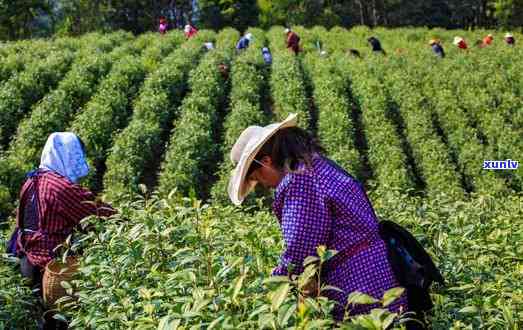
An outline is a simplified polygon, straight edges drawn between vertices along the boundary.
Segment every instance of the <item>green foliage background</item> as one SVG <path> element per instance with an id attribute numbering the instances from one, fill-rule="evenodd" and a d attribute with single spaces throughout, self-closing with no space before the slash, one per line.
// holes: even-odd
<path id="1" fill-rule="evenodd" d="M 239 0 L 189 0 L 177 1 L 161 0 L 157 1 L 137 0 L 0 0 L 0 40 L 4 40 L 53 35 L 77 35 L 92 31 L 109 31 L 121 29 L 135 33 L 156 30 L 159 16 L 167 16 L 173 28 L 180 27 L 190 20 L 202 28 L 220 29 L 229 26 L 233 26 L 242 32 L 250 26 L 259 26 L 266 29 L 273 25 L 303 25 L 308 27 L 318 25 L 329 27 L 338 25 L 348 27 L 356 25 L 399 27 L 397 26 L 420 26 L 454 28 L 520 28 L 523 24 L 523 0 L 437 0 L 421 1 L 399 0 Z"/>

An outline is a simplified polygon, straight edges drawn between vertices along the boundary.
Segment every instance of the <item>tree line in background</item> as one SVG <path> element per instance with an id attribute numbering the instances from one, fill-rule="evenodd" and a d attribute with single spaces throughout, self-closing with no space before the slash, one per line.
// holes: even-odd
<path id="1" fill-rule="evenodd" d="M 164 16 L 168 18 L 171 28 L 178 28 L 191 21 L 200 28 L 220 29 L 225 26 L 233 26 L 240 30 L 244 30 L 249 26 L 259 26 L 265 29 L 272 25 L 302 25 L 307 27 L 318 25 L 329 27 L 337 25 L 348 27 L 356 25 L 399 27 L 397 26 L 419 26 L 468 29 L 479 28 L 520 28 L 523 24 L 523 0 L 320 0 L 153 0 L 0 0 L 0 39 L 5 40 L 55 35 L 77 35 L 92 31 L 109 31 L 119 29 L 130 31 L 137 34 L 156 29 L 159 17 Z"/>

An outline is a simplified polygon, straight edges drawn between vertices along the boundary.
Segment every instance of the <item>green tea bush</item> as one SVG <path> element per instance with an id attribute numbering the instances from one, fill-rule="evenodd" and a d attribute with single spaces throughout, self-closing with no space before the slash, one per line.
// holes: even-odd
<path id="1" fill-rule="evenodd" d="M 103 221 L 95 218 L 86 221 L 95 229 L 77 240 L 84 251 L 79 277 L 72 283 L 77 301 L 66 298 L 62 301 L 62 313 L 71 319 L 73 328 L 155 328 L 168 325 L 181 327 L 232 328 L 331 328 L 334 324 L 329 314 L 333 304 L 323 298 L 303 298 L 302 286 L 314 272 L 309 269 L 298 278 L 270 277 L 270 272 L 283 248 L 277 222 L 273 216 L 264 211 L 247 213 L 231 207 L 201 205 L 198 201 L 172 196 L 168 199 L 142 198 L 121 205 L 119 215 Z M 469 202 L 415 199 L 403 195 L 401 204 L 396 200 L 374 204 L 378 216 L 397 221 L 410 229 L 434 257 L 446 279 L 446 287 L 436 287 L 434 292 L 435 312 L 429 319 L 434 329 L 473 328 L 516 329 L 523 314 L 521 307 L 521 267 L 517 257 L 523 247 L 520 239 L 522 232 L 516 221 L 522 216 L 521 196 L 509 197 L 500 202 L 490 195 L 476 198 Z M 397 316 L 376 309 L 369 315 L 348 318 L 336 327 L 342 329 L 367 328 L 373 323 L 379 330 Z M 349 301 L 363 302 L 383 297 L 368 297 L 352 294 Z M 317 257 L 325 261 L 331 253 L 320 246 Z"/>
<path id="2" fill-rule="evenodd" d="M 63 313 L 70 318 L 72 327 L 155 329 L 159 327 L 251 328 L 327 327 L 335 325 L 330 314 L 332 303 L 325 298 L 304 298 L 304 285 L 315 272 L 315 267 L 309 267 L 302 276 L 294 278 L 267 276 L 281 247 L 277 226 L 272 216 L 264 211 L 249 215 L 230 207 L 211 207 L 190 199 L 158 200 L 153 198 L 122 205 L 121 214 L 103 222 L 98 219 L 87 220 L 96 230 L 78 239 L 85 250 L 79 277 L 72 283 L 77 301 L 65 298 L 61 301 Z M 351 318 L 348 322 L 363 325 L 373 318 L 378 326 L 392 324 L 395 315 L 387 311 L 377 309 L 368 317 Z M 318 253 L 320 263 L 326 261 L 333 253 L 320 246 Z M 368 296 L 353 294 L 350 301 L 363 303 L 374 299 Z M 397 291 L 388 293 L 393 301 Z"/>
<path id="3" fill-rule="evenodd" d="M 328 155 L 355 176 L 360 173 L 360 156 L 355 146 L 355 128 L 350 114 L 351 108 L 348 91 L 350 82 L 346 79 L 346 75 L 338 68 L 344 68 L 342 62 L 348 59 L 340 58 L 333 60 L 329 60 L 319 57 L 317 53 L 311 53 L 306 55 L 304 63 L 312 78 L 314 101 L 318 111 L 318 137 L 322 145 L 326 150 Z"/>
<path id="4" fill-rule="evenodd" d="M 216 202 L 225 203 L 229 203 L 229 199 L 227 193 L 227 186 L 230 174 L 233 168 L 233 165 L 230 159 L 230 151 L 242 131 L 247 127 L 253 125 L 263 125 L 267 124 L 268 116 L 262 109 L 263 97 L 265 92 L 264 88 L 267 84 L 265 74 L 269 68 L 265 66 L 260 50 L 266 42 L 265 34 L 262 30 L 256 29 L 248 29 L 254 36 L 251 46 L 246 50 L 237 56 L 232 63 L 230 77 L 231 85 L 229 97 L 229 113 L 225 116 L 223 124 L 223 140 L 221 148 L 222 160 L 217 174 L 218 180 L 213 186 L 211 190 L 212 199 Z"/>
<path id="5" fill-rule="evenodd" d="M 287 50 L 284 41 L 286 37 L 282 28 L 274 27 L 268 33 L 268 39 L 273 56 L 273 60 L 270 83 L 271 94 L 273 103 L 271 108 L 276 120 L 284 120 L 289 114 L 294 113 L 298 114 L 298 118 L 299 126 L 308 129 L 310 124 L 310 114 L 306 94 L 303 74 L 300 68 L 299 60 L 292 52 Z"/>
<path id="6" fill-rule="evenodd" d="M 0 329 L 31 329 L 36 328 L 38 319 L 41 315 L 38 315 L 37 300 L 27 283 L 21 276 L 17 258 L 10 257 L 2 252 L 0 255 Z M 0 247 L 4 247 L 9 236 L 10 232 L 4 232 L 0 231 Z"/>
<path id="7" fill-rule="evenodd" d="M 399 114 L 404 120 L 407 140 L 412 148 L 414 158 L 420 169 L 422 178 L 427 186 L 426 188 L 428 197 L 435 197 L 439 194 L 446 194 L 458 198 L 462 198 L 464 193 L 463 187 L 460 185 L 459 174 L 456 169 L 450 158 L 446 147 L 437 134 L 432 125 L 431 118 L 427 116 L 429 103 L 427 99 L 419 90 L 419 86 L 415 86 L 416 82 L 405 68 L 399 68 L 396 72 L 390 73 L 385 76 L 388 93 L 398 105 Z"/>
<path id="8" fill-rule="evenodd" d="M 424 88 L 424 92 L 432 95 L 431 100 L 435 114 L 446 136 L 450 148 L 457 157 L 459 169 L 464 173 L 469 185 L 473 187 L 474 191 L 481 193 L 494 193 L 505 194 L 508 188 L 504 180 L 492 171 L 483 170 L 483 160 L 493 160 L 493 153 L 484 145 L 479 141 L 477 130 L 469 125 L 466 119 L 467 117 L 465 113 L 454 100 L 452 91 L 454 87 L 450 86 L 446 88 L 441 87 L 443 76 L 434 76 L 434 82 Z M 454 80 L 462 72 L 450 72 L 450 69 L 445 79 Z"/>
<path id="9" fill-rule="evenodd" d="M 107 171 L 104 176 L 104 188 L 110 199 L 115 200 L 124 194 L 137 191 L 146 164 L 150 164 L 155 157 L 155 152 L 162 143 L 162 134 L 176 115 L 176 109 L 187 88 L 188 73 L 201 54 L 203 41 L 215 40 L 212 32 L 200 31 L 197 36 L 184 43 L 181 48 L 171 53 L 162 63 L 161 67 L 148 77 L 144 86 L 134 104 L 132 117 L 128 126 L 114 138 L 114 142 L 107 160 Z"/>
<path id="10" fill-rule="evenodd" d="M 13 168 L 18 168 L 23 179 L 23 174 L 35 166 L 39 162 L 40 154 L 49 134 L 55 131 L 63 131 L 78 109 L 94 94 L 98 82 L 109 70 L 111 63 L 105 54 L 91 54 L 76 60 L 70 71 L 55 90 L 42 99 L 27 118 L 21 121 L 16 134 L 8 150 L 8 160 Z M 10 184 L 18 187 L 21 182 L 14 180 Z M 13 172 L 9 173 L 13 178 Z"/>
<path id="11" fill-rule="evenodd" d="M 85 107 L 83 111 L 75 118 L 70 129 L 81 137 L 88 151 L 88 158 L 93 167 L 88 180 L 90 188 L 97 188 L 96 178 L 102 175 L 99 171 L 105 161 L 107 153 L 117 132 L 125 127 L 131 114 L 131 104 L 147 74 L 162 62 L 162 56 L 166 56 L 175 48 L 180 45 L 182 41 L 181 36 L 175 35 L 173 39 L 169 33 L 167 40 L 148 35 L 135 41 L 135 46 L 143 51 L 142 56 L 126 56 L 115 62 L 109 74 L 101 83 L 97 92 Z"/>
<path id="12" fill-rule="evenodd" d="M 354 61 L 345 68 L 352 78 L 351 83 L 351 90 L 356 104 L 360 107 L 362 122 L 369 146 L 368 155 L 375 177 L 376 193 L 379 195 L 387 191 L 406 191 L 414 187 L 408 172 L 406 157 L 401 148 L 401 142 L 394 125 L 386 115 L 389 104 L 383 85 L 372 71 L 376 64 Z M 380 62 L 379 57 L 366 60 L 372 62 Z"/>
<path id="13" fill-rule="evenodd" d="M 21 121 L 16 134 L 5 155 L 0 161 L 2 168 L 0 172 L 0 182 L 11 189 L 11 200 L 15 199 L 27 172 L 33 169 L 38 165 L 41 151 L 48 137 L 52 132 L 65 130 L 77 112 L 91 97 L 95 92 L 98 86 L 98 82 L 106 75 L 112 65 L 111 54 L 106 54 L 98 50 L 98 45 L 93 43 L 93 48 L 89 47 L 80 51 L 72 65 L 70 70 L 59 84 L 57 88 L 41 100 L 33 109 L 29 116 Z M 120 50 L 116 50 L 116 54 L 120 54 Z"/>
<path id="14" fill-rule="evenodd" d="M 51 52 L 68 50 L 74 52 L 80 48 L 84 44 L 82 40 L 96 41 L 91 33 L 79 38 L 60 38 L 53 40 L 30 40 L 11 43 L 2 49 L 3 57 L 0 61 L 0 83 L 7 80 L 13 75 L 19 73 L 32 66 L 39 61 L 44 60 Z M 105 39 L 110 38 L 110 42 L 124 42 L 132 39 L 132 34 L 128 33 L 120 32 L 106 35 Z M 96 34 L 97 38 L 101 38 L 101 35 Z"/>
<path id="15" fill-rule="evenodd" d="M 190 73 L 189 86 L 191 93 L 185 97 L 178 112 L 180 117 L 175 121 L 169 144 L 159 177 L 159 192 L 166 196 L 174 189 L 185 195 L 195 191 L 199 197 L 204 196 L 205 185 L 211 180 L 210 171 L 213 167 L 214 161 L 217 157 L 218 146 L 215 142 L 219 121 L 219 108 L 224 104 L 226 92 L 225 80 L 219 70 L 219 64 L 230 65 L 230 55 L 234 49 L 235 43 L 238 37 L 238 32 L 231 29 L 222 31 L 217 38 L 217 50 L 211 51 L 205 55 L 198 66 Z"/>
<path id="16" fill-rule="evenodd" d="M 27 114 L 31 106 L 45 95 L 49 91 L 54 88 L 67 72 L 74 56 L 70 51 L 60 51 L 49 54 L 47 58 L 37 63 L 18 75 L 14 76 L 4 84 L 0 90 L 0 115 L 3 119 L 0 122 L 0 147 L 6 147 L 17 127 L 18 122 Z"/>

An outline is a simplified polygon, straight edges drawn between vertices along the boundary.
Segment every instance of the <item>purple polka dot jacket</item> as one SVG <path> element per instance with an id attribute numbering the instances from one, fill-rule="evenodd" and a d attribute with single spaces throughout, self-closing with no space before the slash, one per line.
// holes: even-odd
<path id="1" fill-rule="evenodd" d="M 338 263 L 336 268 L 323 270 L 322 283 L 334 286 L 341 289 L 343 293 L 331 290 L 324 292 L 326 296 L 339 302 L 333 314 L 339 321 L 343 316 L 348 294 L 357 290 L 380 300 L 386 290 L 399 286 L 388 261 L 386 247 L 378 232 L 378 220 L 361 184 L 347 174 L 333 162 L 319 155 L 315 155 L 310 168 L 301 163 L 296 171 L 286 174 L 275 190 L 273 212 L 279 220 L 285 244 L 285 250 L 281 256 L 279 264 L 273 271 L 273 275 L 286 275 L 289 264 L 294 265 L 293 273 L 300 274 L 303 270 L 302 263 L 307 256 L 317 255 L 316 248 L 320 245 L 324 245 L 329 249 L 340 251 L 355 249 L 355 253 Z M 348 307 L 351 315 L 366 313 L 379 305 L 360 305 Z M 406 310 L 407 302 L 405 294 L 388 307 L 391 311 Z M 367 244 L 365 248 L 357 248 L 363 244 Z"/>

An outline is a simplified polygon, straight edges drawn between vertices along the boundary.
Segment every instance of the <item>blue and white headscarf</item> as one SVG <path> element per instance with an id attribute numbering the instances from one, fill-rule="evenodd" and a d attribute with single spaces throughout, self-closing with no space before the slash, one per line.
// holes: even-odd
<path id="1" fill-rule="evenodd" d="M 78 183 L 79 179 L 85 176 L 89 173 L 89 167 L 86 160 L 86 156 L 79 138 L 74 133 L 66 132 L 56 132 L 49 136 L 42 152 L 40 166 L 41 169 L 45 169 L 53 171 L 67 178 L 74 183 Z"/>

